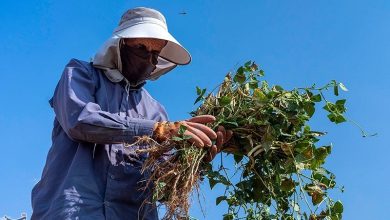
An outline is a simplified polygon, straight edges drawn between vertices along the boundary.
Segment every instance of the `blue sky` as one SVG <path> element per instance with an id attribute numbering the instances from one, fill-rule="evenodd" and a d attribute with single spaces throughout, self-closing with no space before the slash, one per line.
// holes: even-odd
<path id="1" fill-rule="evenodd" d="M 358 122 L 369 132 L 379 134 L 370 138 L 361 138 L 359 129 L 350 122 L 336 126 L 329 123 L 318 113 L 312 123 L 312 127 L 330 133 L 321 141 L 334 144 L 334 149 L 325 166 L 336 174 L 338 182 L 346 188 L 345 193 L 335 195 L 344 202 L 344 219 L 387 219 L 386 212 L 390 208 L 389 141 L 385 138 L 389 136 L 390 80 L 389 74 L 390 54 L 390 1 L 381 0 L 361 1 L 311 0 L 289 1 L 264 0 L 242 1 L 168 1 L 146 0 L 86 1 L 22 0 L 18 1 L 2 0 L 0 18 L 0 135 L 1 141 L 0 180 L 0 217 L 6 214 L 17 218 L 22 211 L 31 214 L 30 192 L 34 184 L 39 180 L 51 142 L 51 132 L 54 115 L 48 103 L 65 64 L 72 58 L 89 60 L 116 26 L 122 13 L 127 9 L 137 6 L 148 6 L 158 9 L 166 16 L 170 31 L 192 54 L 193 61 L 189 66 L 180 67 L 147 86 L 150 93 L 165 106 L 172 120 L 186 119 L 190 111 L 194 109 L 195 87 L 214 88 L 227 72 L 248 60 L 255 60 L 265 71 L 267 80 L 272 84 L 279 84 L 287 88 L 324 84 L 333 79 L 343 82 L 350 91 L 341 95 L 347 99 L 348 117 Z M 201 219 L 220 219 L 227 207 L 215 205 L 215 199 L 222 191 L 211 191 L 205 183 L 202 188 L 205 198 L 206 217 L 202 216 L 197 204 L 190 214 Z M 184 10 L 187 14 L 181 15 Z"/>

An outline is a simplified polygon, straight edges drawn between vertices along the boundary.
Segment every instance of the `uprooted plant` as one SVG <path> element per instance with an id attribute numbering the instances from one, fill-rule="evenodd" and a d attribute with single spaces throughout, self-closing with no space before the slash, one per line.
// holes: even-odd
<path id="1" fill-rule="evenodd" d="M 330 121 L 337 124 L 345 122 L 345 98 L 333 102 L 327 99 L 325 95 L 327 90 L 332 90 L 335 96 L 339 96 L 339 89 L 347 91 L 344 85 L 334 80 L 322 87 L 313 86 L 286 90 L 279 85 L 271 86 L 264 80 L 260 80 L 265 73 L 253 62 L 247 62 L 234 73 L 227 74 L 223 82 L 219 85 L 216 93 L 211 92 L 206 95 L 206 89 L 197 88 L 198 97 L 195 103 L 201 101 L 201 105 L 191 113 L 193 116 L 209 114 L 214 116 L 218 119 L 210 125 L 214 129 L 221 125 L 233 131 L 233 136 L 222 150 L 227 156 L 221 156 L 221 166 L 213 171 L 211 164 L 202 162 L 207 151 L 193 147 L 186 140 L 184 125 L 180 129 L 179 136 L 161 143 L 157 143 L 147 138 L 140 139 L 152 147 L 142 151 L 150 154 L 144 165 L 144 170 L 153 170 L 147 184 L 154 185 L 153 200 L 167 207 L 164 219 L 181 219 L 189 216 L 190 198 L 191 192 L 198 190 L 202 177 L 206 175 L 212 189 L 216 184 L 223 184 L 226 188 L 224 194 L 215 199 L 217 205 L 224 200 L 229 207 L 223 219 L 341 219 L 343 210 L 342 202 L 333 200 L 329 195 L 329 190 L 336 188 L 335 175 L 323 167 L 327 157 L 331 152 L 331 146 L 317 146 L 320 137 L 327 133 L 313 130 L 307 125 L 315 112 L 317 106 L 322 103 Z M 227 171 L 225 164 L 233 160 L 228 155 L 234 157 L 234 170 Z"/>

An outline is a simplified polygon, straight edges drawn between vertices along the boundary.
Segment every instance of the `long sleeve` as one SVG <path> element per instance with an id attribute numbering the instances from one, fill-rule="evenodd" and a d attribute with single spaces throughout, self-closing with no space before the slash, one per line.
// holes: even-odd
<path id="1" fill-rule="evenodd" d="M 56 114 L 56 118 L 63 129 L 70 138 L 79 141 L 107 144 L 112 143 L 131 143 L 135 136 L 152 135 L 154 125 L 155 121 L 146 119 L 132 118 L 126 116 L 122 116 L 102 110 L 100 106 L 96 103 L 95 99 L 96 81 L 95 83 L 93 72 L 84 66 L 79 61 L 72 59 L 66 67 L 56 88 L 52 101 L 52 105 Z"/>

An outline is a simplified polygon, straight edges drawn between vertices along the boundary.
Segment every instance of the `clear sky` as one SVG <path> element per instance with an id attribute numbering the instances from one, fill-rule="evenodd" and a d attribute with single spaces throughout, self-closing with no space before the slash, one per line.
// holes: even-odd
<path id="1" fill-rule="evenodd" d="M 255 60 L 265 71 L 267 80 L 272 84 L 279 84 L 287 88 L 324 84 L 333 79 L 343 82 L 350 91 L 341 95 L 347 99 L 348 117 L 358 122 L 370 133 L 378 132 L 377 137 L 361 138 L 359 129 L 350 122 L 336 126 L 318 117 L 312 122 L 313 128 L 329 132 L 322 142 L 333 143 L 334 149 L 325 166 L 336 174 L 338 183 L 345 186 L 346 192 L 335 195 L 344 202 L 344 219 L 388 219 L 390 188 L 389 157 L 390 149 L 389 138 L 390 79 L 389 75 L 390 53 L 390 2 L 386 0 L 315 0 L 285 1 L 277 0 L 229 1 L 225 0 L 191 1 L 142 0 L 126 1 L 121 0 L 109 1 L 97 0 L 91 1 L 69 0 L 65 1 L 43 0 L 2 0 L 0 4 L 0 133 L 1 144 L 0 177 L 0 217 L 6 214 L 15 218 L 23 211 L 31 215 L 30 193 L 33 186 L 39 180 L 51 142 L 51 132 L 54 114 L 48 103 L 65 64 L 72 58 L 89 60 L 116 26 L 122 13 L 127 9 L 137 6 L 148 6 L 158 9 L 166 16 L 171 33 L 191 52 L 193 61 L 190 65 L 178 68 L 154 82 L 148 83 L 149 92 L 165 106 L 172 120 L 185 119 L 194 108 L 195 86 L 214 88 L 223 78 L 226 73 L 248 60 Z M 196 204 L 190 214 L 201 219 L 220 219 L 227 206 L 215 206 L 215 199 L 222 191 L 210 191 L 207 183 L 202 188 L 205 198 L 203 205 L 206 210 L 205 218 Z"/>

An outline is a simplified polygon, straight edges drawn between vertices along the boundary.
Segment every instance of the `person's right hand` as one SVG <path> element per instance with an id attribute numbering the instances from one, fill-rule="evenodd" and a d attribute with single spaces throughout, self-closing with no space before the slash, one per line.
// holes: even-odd
<path id="1" fill-rule="evenodd" d="M 217 134 L 210 128 L 205 125 L 207 123 L 214 122 L 216 117 L 209 115 L 202 115 L 198 116 L 183 121 L 173 122 L 169 122 L 165 121 L 161 122 L 157 122 L 154 127 L 153 137 L 156 141 L 160 143 L 169 139 L 175 136 L 178 136 L 179 129 L 181 125 L 185 126 L 187 128 L 184 134 L 192 137 L 188 141 L 193 144 L 197 147 L 201 148 L 206 147 L 212 147 L 212 140 L 215 140 L 217 138 Z"/>

